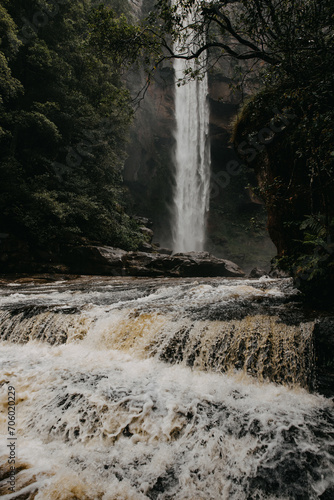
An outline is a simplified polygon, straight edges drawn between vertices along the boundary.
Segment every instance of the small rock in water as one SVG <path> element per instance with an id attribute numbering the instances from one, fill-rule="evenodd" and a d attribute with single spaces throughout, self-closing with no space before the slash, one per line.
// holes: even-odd
<path id="1" fill-rule="evenodd" d="M 272 269 L 269 274 L 270 277 L 275 278 L 286 278 L 290 277 L 290 274 L 283 270 L 279 269 Z"/>
<path id="2" fill-rule="evenodd" d="M 158 253 L 166 255 L 172 255 L 173 251 L 172 250 L 167 248 L 159 247 L 158 249 Z"/>
<path id="3" fill-rule="evenodd" d="M 264 270 L 260 268 L 256 267 L 252 269 L 249 275 L 249 278 L 259 278 L 268 274 L 268 273 Z"/>

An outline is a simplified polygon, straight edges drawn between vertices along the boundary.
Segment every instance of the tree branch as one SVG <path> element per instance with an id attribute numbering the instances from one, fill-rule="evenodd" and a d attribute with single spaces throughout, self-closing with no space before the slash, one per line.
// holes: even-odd
<path id="1" fill-rule="evenodd" d="M 201 54 L 211 48 L 220 48 L 224 50 L 231 56 L 239 60 L 259 59 L 270 64 L 274 65 L 279 63 L 280 61 L 276 59 L 265 53 L 259 49 L 258 50 L 246 53 L 239 53 L 234 50 L 228 45 L 222 42 L 207 42 L 198 49 L 198 50 L 187 55 L 177 54 L 166 43 L 164 46 L 168 52 L 169 52 L 170 56 L 165 58 L 171 59 L 174 58 L 181 59 L 190 60 L 198 58 Z"/>

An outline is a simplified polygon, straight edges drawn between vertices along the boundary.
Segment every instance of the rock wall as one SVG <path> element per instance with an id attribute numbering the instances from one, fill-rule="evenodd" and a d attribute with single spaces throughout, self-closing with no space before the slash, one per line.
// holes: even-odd
<path id="1" fill-rule="evenodd" d="M 173 179 L 173 161 L 172 157 L 175 140 L 173 134 L 175 123 L 174 119 L 173 74 L 171 65 L 166 65 L 157 71 L 153 81 L 136 111 L 135 120 L 131 133 L 128 150 L 128 158 L 126 162 L 123 176 L 125 183 L 130 191 L 133 204 L 133 211 L 137 214 L 147 217 L 153 221 L 156 238 L 164 246 L 170 244 L 170 217 L 169 208 L 172 203 Z M 128 76 L 128 85 L 133 95 L 137 94 L 145 83 L 145 75 L 133 71 Z"/>

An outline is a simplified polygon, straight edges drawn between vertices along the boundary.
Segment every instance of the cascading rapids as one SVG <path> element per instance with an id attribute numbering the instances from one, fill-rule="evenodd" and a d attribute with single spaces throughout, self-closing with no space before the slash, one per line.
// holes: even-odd
<path id="1" fill-rule="evenodd" d="M 105 306 L 104 301 L 110 298 L 104 293 L 95 293 L 91 296 L 85 292 L 80 298 L 76 295 L 67 297 L 72 304 L 67 304 L 67 300 L 56 293 L 32 304 L 26 297 L 7 298 L 9 303 L 0 313 L 0 339 L 18 343 L 25 343 L 31 341 L 43 341 L 52 345 L 82 341 L 94 348 L 115 349 L 144 358 L 152 357 L 170 363 L 178 363 L 204 371 L 224 372 L 237 369 L 256 376 L 260 379 L 311 387 L 313 382 L 313 366 L 314 362 L 313 341 L 314 320 L 304 320 L 299 324 L 285 320 L 285 313 L 278 308 L 285 295 L 281 290 L 275 287 L 275 280 L 254 282 L 213 280 L 194 285 L 191 281 L 184 280 L 183 285 L 160 287 L 143 297 L 138 296 L 140 288 L 133 290 L 134 297 Z M 113 299 L 117 300 L 117 293 L 113 290 Z M 86 295 L 87 303 L 81 303 Z"/>
<path id="2" fill-rule="evenodd" d="M 21 498 L 40 500 L 241 500 L 332 499 L 334 491 L 334 434 L 333 401 L 317 394 L 310 394 L 306 388 L 312 379 L 314 319 L 306 318 L 294 307 L 295 293 L 289 280 L 169 279 L 160 280 L 99 278 L 80 278 L 74 281 L 45 284 L 10 285 L 0 288 L 0 380 L 1 434 L 6 437 L 7 394 L 9 385 L 16 388 L 17 431 L 16 494 L 8 494 L 9 465 L 5 446 L 1 450 L 0 495 L 6 500 Z"/>

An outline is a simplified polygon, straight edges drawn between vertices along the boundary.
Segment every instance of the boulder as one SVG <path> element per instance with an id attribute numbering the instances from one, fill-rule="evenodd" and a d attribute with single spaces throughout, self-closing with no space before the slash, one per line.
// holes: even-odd
<path id="1" fill-rule="evenodd" d="M 186 253 L 179 253 L 172 256 L 173 261 L 178 264 L 180 275 L 186 277 L 186 276 L 213 277 L 217 276 L 228 277 L 243 277 L 245 274 L 243 270 L 236 264 L 228 260 L 218 258 L 207 252 L 190 252 Z"/>
<path id="2" fill-rule="evenodd" d="M 145 252 L 149 252 L 149 253 L 154 251 L 155 249 L 153 245 L 144 241 L 141 245 L 140 244 L 139 250 Z"/>
<path id="3" fill-rule="evenodd" d="M 54 254 L 42 252 L 31 255 L 29 248 L 19 246 L 16 241 L 12 242 L 7 238 L 2 241 L 0 256 L 0 272 L 54 273 L 59 272 L 76 274 L 126 276 L 158 277 L 163 276 L 172 277 L 243 277 L 245 274 L 239 266 L 228 260 L 217 258 L 207 252 L 193 252 L 172 254 L 171 250 L 165 249 L 155 253 L 156 247 L 148 244 L 141 249 L 147 248 L 147 251 L 135 251 L 129 252 L 115 247 L 90 244 L 75 245 L 71 244 L 64 245 Z"/>
<path id="4" fill-rule="evenodd" d="M 119 275 L 124 275 L 123 265 L 123 257 L 128 253 L 125 251 L 117 248 L 106 246 L 96 246 L 87 245 L 83 246 L 67 246 L 62 248 L 62 259 L 66 265 L 70 268 L 71 272 L 79 274 L 97 274 L 106 275 L 110 274 Z"/>
<path id="5" fill-rule="evenodd" d="M 254 267 L 249 274 L 249 278 L 262 278 L 260 277 L 265 276 L 269 274 L 264 270 L 257 267 Z"/>
<path id="6" fill-rule="evenodd" d="M 143 226 L 142 225 L 139 229 L 140 231 L 145 237 L 147 241 L 147 242 L 151 243 L 154 235 L 153 231 L 147 227 Z"/>
<path id="7" fill-rule="evenodd" d="M 118 248 L 95 246 L 84 246 L 68 249 L 64 258 L 66 264 L 70 266 L 71 272 L 85 274 L 99 274 L 133 276 L 142 276 L 153 277 L 160 276 L 183 277 L 214 277 L 218 276 L 227 277 L 242 277 L 246 274 L 236 264 L 230 261 L 217 258 L 206 252 L 198 252 L 180 253 L 172 255 L 168 255 L 160 253 L 136 252 L 127 252 Z"/>

